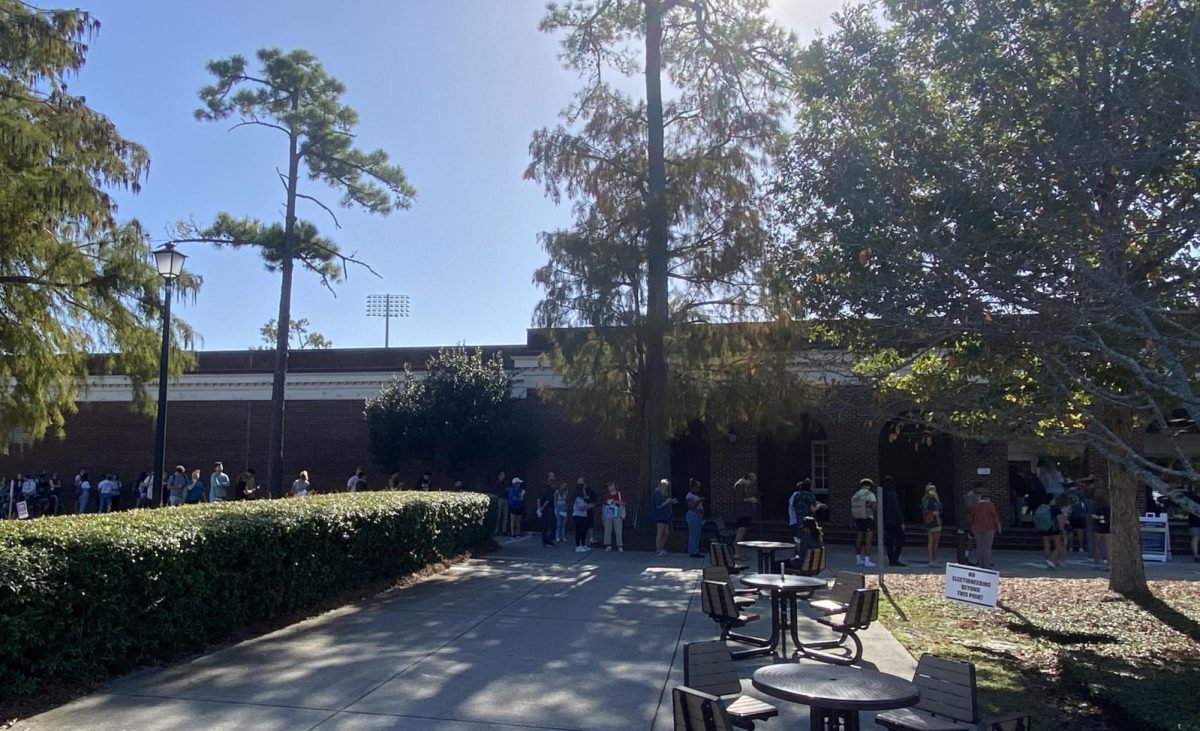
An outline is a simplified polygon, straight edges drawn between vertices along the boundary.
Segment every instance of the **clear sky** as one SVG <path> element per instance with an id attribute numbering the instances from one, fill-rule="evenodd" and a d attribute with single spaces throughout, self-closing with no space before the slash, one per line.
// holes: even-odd
<path id="1" fill-rule="evenodd" d="M 84 0 L 84 6 L 103 24 L 73 89 L 113 120 L 123 134 L 149 148 L 151 171 L 140 195 L 117 192 L 121 217 L 138 217 L 156 240 L 166 240 L 172 222 L 187 217 L 204 224 L 220 211 L 267 220 L 281 220 L 283 192 L 274 170 L 286 166 L 286 141 L 271 131 L 193 121 L 197 89 L 210 81 L 204 63 L 239 52 L 251 60 L 259 47 L 307 48 L 348 88 L 343 100 L 359 112 L 358 144 L 367 149 L 384 148 L 404 169 L 419 193 L 412 209 L 381 217 L 339 210 L 340 231 L 323 211 L 309 205 L 299 211 L 351 252 L 370 263 L 382 278 L 354 268 L 332 296 L 311 274 L 296 272 L 292 316 L 306 319 L 338 347 L 383 346 L 383 320 L 365 317 L 366 294 L 398 292 L 411 296 L 411 317 L 391 323 L 391 345 L 506 344 L 523 342 L 539 292 L 530 279 L 545 259 L 536 234 L 566 224 L 569 211 L 546 200 L 537 184 L 523 179 L 532 131 L 555 123 L 579 82 L 559 65 L 557 39 L 536 30 L 545 5 L 541 0 L 349 0 L 335 3 L 304 0 Z M 279 278 L 265 271 L 257 254 L 186 245 L 187 267 L 205 278 L 199 297 L 174 309 L 197 329 L 204 350 L 240 349 L 260 344 L 259 327 L 277 314 Z M 841 0 L 774 0 L 776 18 L 808 40 L 842 4 Z"/>

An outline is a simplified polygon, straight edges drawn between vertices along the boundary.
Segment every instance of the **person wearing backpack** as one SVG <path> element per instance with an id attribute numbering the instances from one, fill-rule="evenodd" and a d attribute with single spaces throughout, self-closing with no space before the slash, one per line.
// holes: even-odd
<path id="1" fill-rule="evenodd" d="M 855 533 L 855 551 L 856 565 L 871 567 L 875 565 L 870 559 L 872 540 L 875 529 L 875 514 L 876 498 L 873 491 L 874 483 L 870 478 L 860 479 L 860 489 L 851 497 L 851 512 L 853 520 Z"/>
<path id="2" fill-rule="evenodd" d="M 792 529 L 794 538 L 799 538 L 803 523 L 805 518 L 814 517 L 815 512 L 825 507 L 816 497 L 811 488 L 811 479 L 805 478 L 797 483 L 795 490 L 789 499 L 788 506 L 789 525 Z"/>
<path id="3" fill-rule="evenodd" d="M 1066 544 L 1066 551 L 1070 551 L 1072 542 L 1077 546 L 1077 550 L 1082 553 L 1086 552 L 1085 533 L 1087 527 L 1085 518 L 1088 508 L 1086 495 L 1079 481 L 1074 481 L 1069 484 L 1064 493 L 1067 503 L 1068 528 Z"/>
<path id="4" fill-rule="evenodd" d="M 1043 553 L 1047 568 L 1054 569 L 1060 567 L 1065 557 L 1065 550 L 1063 540 L 1063 531 L 1068 519 L 1063 513 L 1061 504 L 1065 497 L 1061 496 L 1047 503 L 1040 504 L 1034 512 L 1034 528 L 1040 532 L 1042 537 Z"/>

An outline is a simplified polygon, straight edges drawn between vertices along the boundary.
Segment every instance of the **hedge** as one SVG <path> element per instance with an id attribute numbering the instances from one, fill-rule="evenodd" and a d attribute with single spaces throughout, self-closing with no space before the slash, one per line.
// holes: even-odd
<path id="1" fill-rule="evenodd" d="M 36 692 L 43 684 L 88 682 L 119 674 L 140 666 L 174 659 L 227 637 L 236 629 L 316 606 L 349 590 L 416 571 L 429 563 L 489 543 L 495 517 L 492 497 L 473 493 L 364 493 L 268 501 L 223 503 L 0 523 L 0 697 Z"/>

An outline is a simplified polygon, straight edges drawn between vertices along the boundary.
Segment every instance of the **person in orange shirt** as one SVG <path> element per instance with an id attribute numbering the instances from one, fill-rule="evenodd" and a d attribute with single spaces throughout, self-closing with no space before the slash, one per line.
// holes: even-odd
<path id="1" fill-rule="evenodd" d="M 995 536 L 1001 532 L 1001 525 L 999 515 L 995 504 L 991 501 L 988 493 L 978 487 L 978 499 L 971 513 L 970 527 L 975 537 L 978 555 L 976 565 L 982 568 L 994 568 L 992 557 L 992 547 Z"/>

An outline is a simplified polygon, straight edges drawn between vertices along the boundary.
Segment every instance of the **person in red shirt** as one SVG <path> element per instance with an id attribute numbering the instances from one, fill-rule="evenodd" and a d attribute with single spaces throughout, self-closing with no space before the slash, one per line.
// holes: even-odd
<path id="1" fill-rule="evenodd" d="M 978 500 L 971 511 L 970 528 L 975 537 L 978 555 L 976 565 L 982 568 L 994 568 L 992 557 L 992 546 L 996 535 L 1001 533 L 1001 524 L 997 508 L 990 498 L 989 494 L 981 488 L 976 488 L 978 492 Z"/>

